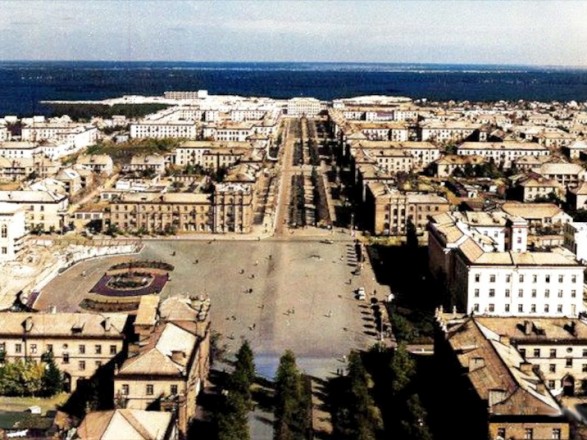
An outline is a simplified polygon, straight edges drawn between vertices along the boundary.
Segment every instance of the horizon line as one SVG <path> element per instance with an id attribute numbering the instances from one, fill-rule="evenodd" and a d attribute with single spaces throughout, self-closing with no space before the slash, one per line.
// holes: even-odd
<path id="1" fill-rule="evenodd" d="M 224 64 L 237 64 L 241 63 L 256 64 L 339 64 L 358 65 L 362 64 L 379 65 L 414 65 L 437 66 L 471 66 L 504 67 L 544 68 L 559 69 L 566 69 L 587 70 L 587 65 L 536 64 L 485 63 L 465 62 L 419 62 L 397 61 L 312 61 L 289 60 L 271 61 L 239 60 L 224 61 L 222 60 L 150 60 L 146 59 L 138 60 L 122 60 L 102 59 L 98 60 L 84 59 L 51 59 L 45 60 L 23 59 L 17 59 L 7 60 L 0 60 L 0 64 L 17 62 L 24 63 L 55 63 L 59 62 L 82 63 L 201 63 Z"/>

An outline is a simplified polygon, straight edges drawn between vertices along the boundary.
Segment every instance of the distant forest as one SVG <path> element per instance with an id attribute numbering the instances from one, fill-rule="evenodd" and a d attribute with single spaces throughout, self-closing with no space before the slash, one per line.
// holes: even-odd
<path id="1" fill-rule="evenodd" d="M 51 117 L 57 117 L 65 115 L 69 116 L 75 121 L 89 121 L 93 117 L 110 118 L 115 115 L 123 115 L 129 118 L 137 118 L 142 117 L 148 114 L 157 112 L 170 106 L 166 104 L 153 103 L 143 104 L 116 104 L 111 106 L 103 104 L 91 104 L 74 103 L 70 104 L 46 104 L 50 111 Z"/>

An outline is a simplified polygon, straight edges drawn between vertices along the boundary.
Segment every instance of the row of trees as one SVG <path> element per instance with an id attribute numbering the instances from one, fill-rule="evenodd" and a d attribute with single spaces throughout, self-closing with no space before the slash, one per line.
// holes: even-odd
<path id="1" fill-rule="evenodd" d="M 37 362 L 31 359 L 23 360 L 17 360 L 13 362 L 3 362 L 0 368 L 0 395 L 11 396 L 21 396 L 50 397 L 62 391 L 63 387 L 63 378 L 61 373 L 55 363 L 52 355 L 49 352 L 44 358 L 42 362 Z"/>

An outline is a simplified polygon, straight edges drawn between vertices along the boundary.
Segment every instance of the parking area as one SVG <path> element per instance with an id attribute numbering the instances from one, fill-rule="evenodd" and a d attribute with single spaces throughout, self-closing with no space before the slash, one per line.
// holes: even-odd
<path id="1" fill-rule="evenodd" d="M 221 333 L 230 350 L 234 350 L 244 337 L 249 340 L 259 360 L 258 365 L 261 374 L 271 378 L 278 358 L 287 347 L 294 351 L 307 372 L 323 377 L 336 371 L 340 361 L 352 348 L 367 348 L 375 342 L 376 338 L 367 303 L 356 299 L 353 293 L 360 286 L 371 288 L 374 279 L 368 265 L 357 275 L 352 274 L 355 269 L 354 245 L 348 237 L 336 236 L 332 243 L 309 239 L 252 241 L 147 241 L 141 254 L 132 258 L 166 261 L 176 266 L 161 297 L 184 295 L 208 294 L 212 301 L 211 317 L 214 330 Z M 113 257 L 84 262 L 61 274 L 46 286 L 36 304 L 36 308 L 47 309 L 53 304 L 59 310 L 78 310 L 78 305 L 90 289 L 112 264 L 127 261 L 130 257 Z"/>

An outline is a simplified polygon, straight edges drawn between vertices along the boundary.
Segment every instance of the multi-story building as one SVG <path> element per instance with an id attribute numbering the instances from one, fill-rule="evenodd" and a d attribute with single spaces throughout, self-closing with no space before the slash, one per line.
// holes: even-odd
<path id="1" fill-rule="evenodd" d="M 169 412 L 150 411 L 126 409 L 118 409 L 114 410 L 89 412 L 76 430 L 74 440 L 112 440 L 116 438 L 121 438 L 139 440 L 177 440 L 178 434 L 174 415 Z"/>
<path id="2" fill-rule="evenodd" d="M 191 139 L 196 139 L 198 135 L 198 125 L 193 121 L 182 121 L 176 120 L 172 121 L 160 120 L 152 120 L 154 121 L 143 120 L 143 121 L 131 124 L 130 127 L 130 138 L 154 138 L 161 139 L 168 138 Z"/>
<path id="3" fill-rule="evenodd" d="M 0 202 L 0 261 L 10 261 L 16 259 L 23 247 L 24 242 L 24 238 L 26 234 L 25 225 L 25 214 L 23 208 L 16 205 Z"/>
<path id="4" fill-rule="evenodd" d="M 254 193 L 252 184 L 228 183 L 219 183 L 215 185 L 213 204 L 214 206 L 214 221 L 213 230 L 220 233 L 227 232 L 248 233 L 251 229 L 254 209 L 253 208 Z"/>
<path id="5" fill-rule="evenodd" d="M 377 123 L 373 122 L 363 123 L 355 123 L 352 124 L 355 129 L 363 133 L 368 140 L 376 141 L 407 142 L 409 137 L 409 125 L 403 122 L 383 122 Z"/>
<path id="6" fill-rule="evenodd" d="M 21 190 L 19 191 L 0 191 L 0 202 L 4 202 L 16 206 L 22 207 L 25 212 L 25 229 L 28 231 L 34 230 L 43 231 L 61 231 L 65 224 L 64 220 L 69 202 L 69 200 L 66 194 L 60 194 L 50 191 Z"/>
<path id="7" fill-rule="evenodd" d="M 6 125 L 2 123 L 0 123 L 0 142 L 2 142 L 9 141 L 11 137 L 11 133 Z"/>
<path id="8" fill-rule="evenodd" d="M 175 297 L 168 299 L 159 306 L 158 311 L 152 301 L 141 300 L 134 325 L 139 342 L 129 345 L 129 356 L 115 373 L 114 382 L 115 399 L 118 405 L 126 408 L 143 410 L 156 405 L 177 414 L 179 431 L 185 436 L 190 421 L 196 415 L 196 399 L 208 375 L 210 342 L 209 299 L 197 298 L 186 300 Z"/>
<path id="9" fill-rule="evenodd" d="M 502 204 L 501 209 L 512 216 L 522 218 L 527 221 L 529 226 L 532 228 L 558 227 L 562 229 L 564 224 L 573 220 L 570 216 L 554 203 L 524 203 L 512 201 Z"/>
<path id="10" fill-rule="evenodd" d="M 555 179 L 548 179 L 538 175 L 530 175 L 516 181 L 513 187 L 513 194 L 516 199 L 523 202 L 531 202 L 542 198 L 546 199 L 553 196 L 559 198 L 565 194 L 563 188 Z"/>
<path id="11" fill-rule="evenodd" d="M 91 170 L 96 173 L 100 174 L 111 175 L 113 171 L 113 162 L 111 157 L 107 155 L 83 155 L 77 158 L 77 164 L 85 167 Z"/>
<path id="12" fill-rule="evenodd" d="M 462 141 L 472 134 L 481 127 L 481 124 L 475 124 L 464 121 L 425 121 L 419 126 L 420 140 L 423 141 L 428 141 L 441 143 L 458 142 Z"/>
<path id="13" fill-rule="evenodd" d="M 232 122 L 226 122 L 214 125 L 209 125 L 203 128 L 202 137 L 206 139 L 218 141 L 246 142 L 254 132 L 254 123 L 248 122 L 230 123 Z"/>
<path id="14" fill-rule="evenodd" d="M 523 156 L 535 156 L 533 157 L 543 156 L 547 157 L 550 156 L 550 150 L 538 143 L 528 142 L 502 141 L 504 142 L 464 142 L 457 147 L 457 154 L 460 155 L 478 156 L 486 158 L 488 160 L 493 160 L 495 164 L 505 169 L 511 168 L 515 160 Z"/>
<path id="15" fill-rule="evenodd" d="M 287 101 L 287 115 L 296 117 L 305 116 L 312 117 L 318 115 L 322 109 L 320 101 L 314 98 L 300 98 L 296 97 L 291 99 Z"/>
<path id="16" fill-rule="evenodd" d="M 555 180 L 568 188 L 577 186 L 581 182 L 586 180 L 587 172 L 581 165 L 570 163 L 543 163 L 542 165 L 536 168 L 532 169 L 532 171 L 546 178 Z"/>
<path id="17" fill-rule="evenodd" d="M 504 247 L 499 246 L 498 241 L 477 229 L 474 222 L 461 222 L 453 216 L 447 214 L 433 217 L 429 225 L 428 244 L 430 273 L 436 278 L 444 282 L 452 295 L 454 305 L 468 314 L 481 314 L 497 316 L 563 316 L 576 317 L 583 309 L 583 269 L 572 256 L 551 252 L 527 252 L 524 244 L 527 240 L 527 222 L 510 216 L 506 225 Z"/>
<path id="18" fill-rule="evenodd" d="M 435 173 L 437 177 L 450 177 L 458 169 L 464 173 L 467 168 L 474 170 L 474 168 L 487 162 L 483 157 L 478 156 L 452 155 L 446 155 L 441 157 L 434 162 Z"/>
<path id="19" fill-rule="evenodd" d="M 563 246 L 573 252 L 578 260 L 582 262 L 587 262 L 587 223 L 583 222 L 567 222 L 563 228 Z"/>
<path id="20" fill-rule="evenodd" d="M 581 182 L 577 187 L 568 189 L 566 195 L 566 200 L 569 206 L 576 210 L 587 209 L 587 182 Z"/>
<path id="21" fill-rule="evenodd" d="M 57 367 L 63 372 L 66 390 L 74 391 L 80 381 L 89 379 L 101 366 L 105 365 L 122 352 L 125 339 L 123 331 L 127 320 L 126 314 L 58 313 L 25 313 L 5 312 L 0 314 L 0 352 L 4 353 L 5 359 L 12 361 L 30 359 L 41 361 L 43 355 L 49 352 L 53 354 Z"/>
<path id="22" fill-rule="evenodd" d="M 569 422 L 561 406 L 553 396 L 533 364 L 523 358 L 507 336 L 503 336 L 485 327 L 478 318 L 465 318 L 454 321 L 440 320 L 434 348 L 439 377 L 439 393 L 450 396 L 457 406 L 447 413 L 443 425 L 447 427 L 443 438 L 453 438 L 458 440 L 479 439 L 553 439 L 570 440 Z M 464 411 L 468 417 L 461 417 Z"/>
<path id="23" fill-rule="evenodd" d="M 0 156 L 8 159 L 12 159 L 33 158 L 33 157 L 43 155 L 43 147 L 38 143 L 25 141 L 19 142 L 13 141 L 15 142 L 2 142 L 0 145 Z"/>
<path id="24" fill-rule="evenodd" d="M 428 220 L 428 216 L 445 212 L 449 210 L 449 202 L 444 198 L 435 194 L 402 193 L 383 182 L 370 182 L 366 185 L 367 191 L 365 205 L 365 224 L 375 235 L 402 235 L 406 233 L 408 223 L 412 222 L 419 233 L 425 231 Z"/>
<path id="25" fill-rule="evenodd" d="M 231 166 L 240 161 L 246 153 L 252 149 L 250 142 L 227 142 L 205 141 L 189 141 L 182 144 L 175 149 L 172 162 L 177 166 L 198 165 L 206 169 L 217 170 L 218 168 Z"/>
<path id="26" fill-rule="evenodd" d="M 95 143 L 98 137 L 98 131 L 96 127 L 92 125 L 77 124 L 69 123 L 47 123 L 43 122 L 39 123 L 34 122 L 29 125 L 24 125 L 22 128 L 21 140 L 31 142 L 52 141 L 41 145 L 44 154 L 53 159 L 59 158 L 69 154 L 73 154 Z"/>
<path id="27" fill-rule="evenodd" d="M 123 170 L 125 172 L 139 172 L 150 171 L 157 175 L 161 175 L 164 174 L 166 165 L 165 158 L 166 157 L 158 155 L 154 154 L 156 155 L 133 156 L 129 164 L 124 165 Z"/>

